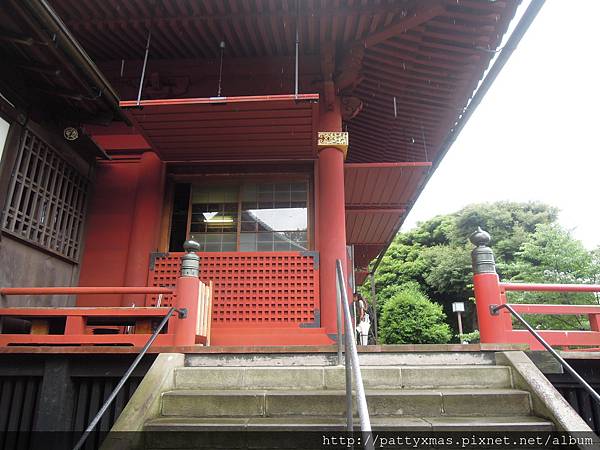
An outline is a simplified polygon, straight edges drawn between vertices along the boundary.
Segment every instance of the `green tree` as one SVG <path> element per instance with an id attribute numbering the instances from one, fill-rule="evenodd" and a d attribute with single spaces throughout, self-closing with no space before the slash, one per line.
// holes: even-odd
<path id="1" fill-rule="evenodd" d="M 447 316 L 454 319 L 451 309 L 451 302 L 460 301 L 467 303 L 464 318 L 465 333 L 476 329 L 476 317 L 472 291 L 472 273 L 470 261 L 471 245 L 468 240 L 469 235 L 479 226 L 490 232 L 500 279 L 536 282 L 597 282 L 600 274 L 600 250 L 590 253 L 557 224 L 558 209 L 541 203 L 496 202 L 492 203 L 470 205 L 455 213 L 436 217 L 419 224 L 415 229 L 398 234 L 384 256 L 376 273 L 378 309 L 380 317 L 387 302 L 396 297 L 408 283 L 417 283 L 421 290 L 434 302 L 442 306 Z M 548 322 L 545 326 L 560 325 L 556 328 L 581 328 L 582 324 L 575 318 L 568 319 L 566 323 Z M 511 294 L 511 300 L 532 302 L 542 298 L 545 294 L 529 298 Z M 370 296 L 370 286 L 368 280 L 363 287 L 365 296 Z M 586 303 L 594 299 L 589 294 L 585 300 L 576 301 Z M 555 302 L 552 297 L 548 297 L 546 302 Z M 450 320 L 451 326 L 455 328 L 455 320 Z"/>
<path id="2" fill-rule="evenodd" d="M 574 239 L 568 231 L 555 224 L 540 224 L 529 238 L 515 255 L 514 274 L 511 281 L 523 282 L 581 284 L 595 283 L 600 273 L 598 265 L 597 252 L 590 252 L 584 248 L 580 241 Z M 508 294 L 510 303 L 573 304 L 598 304 L 598 300 L 595 294 L 589 293 L 562 293 L 512 292 Z M 541 329 L 589 329 L 589 321 L 583 316 L 529 315 L 525 318 L 534 326 Z"/>
<path id="3" fill-rule="evenodd" d="M 381 317 L 379 330 L 382 341 L 387 344 L 398 344 L 445 343 L 449 342 L 452 336 L 449 325 L 444 321 L 446 317 L 441 306 L 434 303 L 421 292 L 415 284 L 410 283 L 387 300 L 383 308 Z"/>
<path id="4" fill-rule="evenodd" d="M 549 224 L 556 223 L 558 216 L 558 209 L 554 207 L 538 202 L 519 203 L 515 202 L 497 202 L 491 203 L 469 205 L 455 214 L 456 222 L 455 230 L 456 234 L 453 238 L 454 243 L 465 243 L 472 232 L 479 226 L 492 235 L 492 243 L 497 261 L 506 269 L 506 264 L 511 263 L 523 244 L 536 229 L 539 224 Z"/>

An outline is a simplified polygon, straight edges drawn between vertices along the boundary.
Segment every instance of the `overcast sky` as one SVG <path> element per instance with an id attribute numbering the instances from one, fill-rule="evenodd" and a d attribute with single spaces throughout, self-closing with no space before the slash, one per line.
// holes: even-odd
<path id="1" fill-rule="evenodd" d="M 547 0 L 542 9 L 508 62 L 423 191 L 402 227 L 403 232 L 436 215 L 454 212 L 470 203 L 502 200 L 519 201 L 539 200 L 558 207 L 561 211 L 559 221 L 590 249 L 600 244 L 600 31 L 597 21 L 600 14 L 600 0 Z M 526 0 L 520 11 L 529 4 Z"/>

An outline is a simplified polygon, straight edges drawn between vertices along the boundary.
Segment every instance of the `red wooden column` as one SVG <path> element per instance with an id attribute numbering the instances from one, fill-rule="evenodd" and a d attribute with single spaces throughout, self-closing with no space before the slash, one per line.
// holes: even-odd
<path id="1" fill-rule="evenodd" d="M 344 162 L 348 145 L 348 134 L 341 131 L 342 121 L 338 101 L 333 110 L 322 113 L 320 119 L 320 130 L 318 137 L 318 202 L 319 208 L 317 221 L 319 238 L 320 268 L 321 325 L 329 333 L 335 333 L 337 329 L 336 304 L 336 259 L 341 259 L 343 267 L 347 267 L 346 258 L 346 235 L 344 181 Z"/>
<path id="2" fill-rule="evenodd" d="M 132 213 L 133 217 L 131 228 L 124 282 L 125 286 L 145 286 L 147 282 L 150 253 L 156 250 L 158 239 L 160 219 L 164 188 L 164 164 L 154 152 L 146 151 L 141 156 L 134 209 Z M 134 304 L 138 306 L 144 306 L 144 294 L 130 294 L 123 296 L 122 305 L 127 306 Z"/>

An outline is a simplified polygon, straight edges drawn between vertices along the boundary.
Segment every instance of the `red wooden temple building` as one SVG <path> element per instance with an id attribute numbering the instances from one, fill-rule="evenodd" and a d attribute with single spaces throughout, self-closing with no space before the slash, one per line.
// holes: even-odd
<path id="1" fill-rule="evenodd" d="M 200 280 L 213 285 L 212 344 L 327 344 L 336 330 L 335 260 L 345 261 L 350 285 L 364 282 L 372 260 L 384 252 L 445 150 L 515 12 L 517 1 L 361 1 L 190 1 L 8 0 L 0 10 L 2 116 L 8 128 L 1 169 L 0 202 L 3 206 L 0 281 L 1 286 L 174 287 L 185 239 L 199 242 Z M 156 293 L 5 297 L 0 306 L 152 307 L 172 305 L 173 295 Z M 0 336 L 1 345 L 78 342 L 67 336 L 49 338 L 42 335 Z M 93 330 L 81 323 L 70 332 L 89 335 Z"/>
<path id="2" fill-rule="evenodd" d="M 341 368 L 341 317 L 336 300 L 365 281 L 395 235 L 430 177 L 544 2 L 533 0 L 502 47 L 503 40 L 520 2 L 512 0 L 2 0 L 0 8 L 0 448 L 58 448 L 99 448 L 107 431 L 200 430 L 216 424 L 224 430 L 259 428 L 305 430 L 316 425 L 339 429 L 346 413 L 351 421 L 352 392 Z M 374 426 L 390 423 L 398 430 L 414 429 L 489 430 L 600 430 L 600 419 L 588 396 L 580 418 L 514 343 L 538 344 L 526 331 L 512 329 L 505 292 L 525 288 L 498 281 L 488 234 L 480 232 L 473 236 L 475 281 L 482 345 L 430 346 L 421 352 L 417 346 L 366 347 L 365 395 L 356 347 L 351 347 L 362 431 L 369 430 L 366 397 L 375 411 Z M 559 345 L 596 345 L 600 340 L 600 307 L 573 308 L 526 305 L 521 313 L 589 314 L 592 331 L 545 333 Z M 117 445 L 102 448 L 177 448 L 175 441 L 139 444 L 139 434 L 111 433 Z M 80 437 L 87 425 L 99 433 Z M 30 431 L 60 431 L 50 437 Z"/>

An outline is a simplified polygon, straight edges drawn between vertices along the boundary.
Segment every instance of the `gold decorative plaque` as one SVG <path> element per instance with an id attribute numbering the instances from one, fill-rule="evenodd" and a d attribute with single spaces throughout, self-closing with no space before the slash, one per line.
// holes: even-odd
<path id="1" fill-rule="evenodd" d="M 346 157 L 348 149 L 349 138 L 347 132 L 318 132 L 318 149 L 321 150 L 325 148 L 335 148 L 341 151 L 344 155 Z"/>

